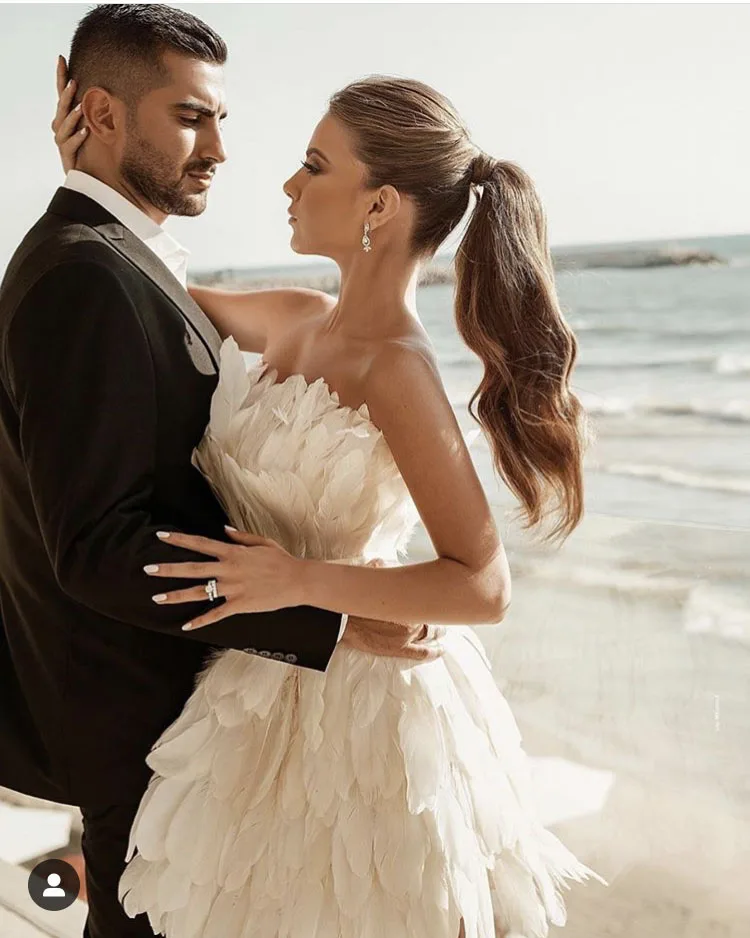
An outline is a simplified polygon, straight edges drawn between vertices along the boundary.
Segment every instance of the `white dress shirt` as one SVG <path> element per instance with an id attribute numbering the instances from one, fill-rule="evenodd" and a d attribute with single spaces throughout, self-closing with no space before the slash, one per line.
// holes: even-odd
<path id="1" fill-rule="evenodd" d="M 187 291 L 187 269 L 190 252 L 185 248 L 170 234 L 125 197 L 107 184 L 89 174 L 73 169 L 66 176 L 64 186 L 87 196 L 102 206 L 138 237 L 167 267 Z M 340 641 L 345 631 L 348 615 L 343 614 L 337 642 Z"/>
<path id="2" fill-rule="evenodd" d="M 69 170 L 63 186 L 88 196 L 102 206 L 138 237 L 171 271 L 185 289 L 187 289 L 187 268 L 190 251 L 184 247 L 169 233 L 124 196 L 102 181 L 88 174 L 78 170 Z"/>

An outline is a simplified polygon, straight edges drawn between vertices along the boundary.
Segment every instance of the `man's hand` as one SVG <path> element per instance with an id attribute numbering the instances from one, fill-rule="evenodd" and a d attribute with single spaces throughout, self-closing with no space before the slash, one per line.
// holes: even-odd
<path id="1" fill-rule="evenodd" d="M 428 662 L 442 657 L 444 650 L 441 641 L 445 634 L 445 627 L 425 624 L 412 625 L 400 623 L 360 618 L 350 615 L 340 644 L 362 651 L 377 655 L 410 659 L 419 662 Z M 375 559 L 366 564 L 370 566 L 384 566 L 383 560 Z"/>
<path id="2" fill-rule="evenodd" d="M 443 656 L 444 650 L 440 641 L 445 633 L 445 627 L 430 625 L 410 625 L 359 618 L 350 614 L 340 644 L 376 655 L 404 658 L 420 662 L 432 661 Z"/>

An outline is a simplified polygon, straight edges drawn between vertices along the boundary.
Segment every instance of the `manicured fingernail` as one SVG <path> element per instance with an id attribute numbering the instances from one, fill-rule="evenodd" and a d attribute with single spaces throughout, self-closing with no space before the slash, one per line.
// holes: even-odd
<path id="1" fill-rule="evenodd" d="M 236 532 L 237 530 L 238 529 L 234 527 L 229 525 L 225 525 L 225 528 L 226 530 Z"/>
<path id="2" fill-rule="evenodd" d="M 72 85 L 73 81 L 71 78 L 66 85 L 66 90 L 70 88 Z"/>
<path id="3" fill-rule="evenodd" d="M 81 129 L 80 133 L 81 135 L 85 135 L 87 133 L 88 129 L 89 128 L 85 127 Z"/>
<path id="4" fill-rule="evenodd" d="M 144 571 L 149 574 L 156 573 L 159 569 L 159 565 L 154 564 L 150 564 L 143 567 Z"/>
<path id="5" fill-rule="evenodd" d="M 165 539 L 170 537 L 171 532 L 158 531 L 156 533 L 159 538 Z"/>
<path id="6" fill-rule="evenodd" d="M 160 603 L 165 601 L 167 597 L 166 594 L 159 594 L 152 596 L 153 601 L 157 603 Z"/>
<path id="7" fill-rule="evenodd" d="M 79 102 L 79 103 L 74 109 L 75 112 L 77 112 L 81 110 L 82 106 L 82 102 Z"/>
<path id="8" fill-rule="evenodd" d="M 182 626 L 182 630 L 191 630 L 192 628 L 192 623 L 188 623 Z"/>

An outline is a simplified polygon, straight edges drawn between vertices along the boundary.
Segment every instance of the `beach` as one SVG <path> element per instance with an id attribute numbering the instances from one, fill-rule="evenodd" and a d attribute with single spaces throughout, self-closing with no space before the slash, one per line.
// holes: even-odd
<path id="1" fill-rule="evenodd" d="M 745 884 L 750 838 L 750 780 L 746 755 L 750 748 L 749 692 L 750 648 L 708 633 L 685 630 L 691 600 L 677 570 L 662 569 L 625 586 L 572 583 L 571 571 L 602 563 L 602 554 L 620 555 L 627 541 L 648 536 L 666 546 L 672 536 L 700 540 L 702 532 L 652 524 L 650 532 L 622 519 L 596 517 L 586 520 L 555 557 L 540 558 L 538 551 L 526 551 L 508 529 L 506 543 L 514 575 L 512 607 L 501 624 L 476 629 L 487 650 L 497 683 L 512 707 L 531 761 L 548 765 L 539 809 L 551 817 L 565 813 L 565 804 L 573 801 L 577 816 L 549 825 L 575 853 L 609 882 L 607 889 L 596 882 L 573 884 L 567 898 L 569 926 L 551 932 L 583 938 L 741 938 L 750 928 L 750 901 Z M 430 546 L 416 539 L 409 550 L 411 561 L 430 556 Z M 750 556 L 750 534 L 738 533 L 735 546 Z M 572 800 L 566 786 L 577 787 Z"/>
<path id="2" fill-rule="evenodd" d="M 589 518 L 554 556 L 523 548 L 524 537 L 507 528 L 506 543 L 514 575 L 513 604 L 503 623 L 475 628 L 488 653 L 497 683 L 512 707 L 539 785 L 538 806 L 546 823 L 582 859 L 611 884 L 574 883 L 566 895 L 569 917 L 566 929 L 551 928 L 551 934 L 573 938 L 745 938 L 750 924 L 750 901 L 745 880 L 750 840 L 750 779 L 746 755 L 750 750 L 749 647 L 685 628 L 690 595 L 680 588 L 680 572 L 664 564 L 660 572 L 627 587 L 566 583 L 567 573 L 605 555 L 620 556 L 625 544 L 647 534 L 666 547 L 671 537 L 701 540 L 701 530 L 654 525 L 649 533 L 623 518 Z M 421 528 L 410 545 L 409 563 L 434 556 Z M 750 556 L 750 534 L 737 533 L 735 547 Z"/>
<path id="3" fill-rule="evenodd" d="M 569 924 L 549 934 L 578 938 L 743 938 L 750 933 L 750 897 L 744 875 L 750 867 L 750 588 L 746 570 L 750 551 L 750 316 L 750 237 L 698 241 L 694 246 L 729 258 L 728 265 L 605 270 L 573 270 L 557 275 L 562 299 L 581 346 L 573 387 L 587 407 L 597 437 L 586 455 L 586 516 L 562 548 L 544 547 L 513 518 L 515 500 L 495 474 L 486 441 L 480 436 L 471 451 L 509 557 L 514 586 L 511 608 L 501 624 L 475 628 L 487 650 L 496 681 L 515 714 L 533 770 L 538 807 L 546 824 L 583 860 L 611 884 L 574 884 L 566 894 Z M 466 408 L 482 370 L 455 333 L 449 284 L 434 284 L 420 289 L 419 310 L 436 348 L 445 385 L 465 433 L 476 427 Z M 405 563 L 434 559 L 435 553 L 422 525 L 415 531 Z M 53 855 L 78 848 L 75 823 L 70 843 Z"/>

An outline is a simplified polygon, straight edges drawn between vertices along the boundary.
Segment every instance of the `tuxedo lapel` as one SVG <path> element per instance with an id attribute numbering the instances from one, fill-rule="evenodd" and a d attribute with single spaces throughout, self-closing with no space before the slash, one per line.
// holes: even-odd
<path id="1" fill-rule="evenodd" d="M 162 261 L 129 229 L 117 223 L 94 226 L 118 252 L 135 264 L 143 273 L 157 285 L 174 304 L 203 342 L 217 370 L 219 367 L 218 358 L 221 339 L 215 328 L 205 314 Z"/>
<path id="2" fill-rule="evenodd" d="M 76 191 L 61 186 L 57 191 L 47 211 L 87 224 L 99 232 L 115 250 L 132 263 L 161 290 L 176 307 L 203 343 L 217 371 L 219 370 L 219 350 L 222 340 L 213 325 L 203 311 L 157 255 L 146 246 L 142 240 L 94 200 Z"/>

